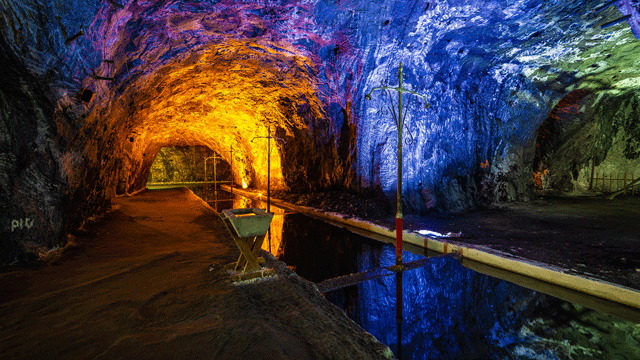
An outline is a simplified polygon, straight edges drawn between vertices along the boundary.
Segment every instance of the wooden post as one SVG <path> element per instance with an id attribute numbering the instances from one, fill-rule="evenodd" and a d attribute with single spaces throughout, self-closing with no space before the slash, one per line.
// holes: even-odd
<path id="1" fill-rule="evenodd" d="M 207 175 L 206 162 L 208 158 L 205 156 L 208 155 L 208 150 L 206 154 L 205 152 L 204 169 L 204 178 L 205 196 L 205 202 L 209 201 L 208 200 L 208 195 L 207 190 L 208 192 L 207 179 Z"/>
<path id="2" fill-rule="evenodd" d="M 595 184 L 594 188 L 597 192 L 598 186 L 598 180 L 599 172 L 596 172 L 595 180 Z"/>
<path id="3" fill-rule="evenodd" d="M 233 171 L 233 146 L 231 143 L 230 148 L 230 166 L 231 180 L 230 189 L 232 195 L 233 193 L 233 186 L 234 182 Z M 233 196 L 232 197 L 233 199 Z"/>
<path id="4" fill-rule="evenodd" d="M 615 190 L 619 190 L 620 189 L 619 184 L 622 179 L 622 176 L 619 172 L 618 177 L 618 179 L 616 185 L 617 185 L 617 189 Z"/>
<path id="5" fill-rule="evenodd" d="M 591 175 L 590 177 L 589 190 L 592 190 L 592 188 L 594 177 L 595 160 L 595 156 L 592 160 Z M 596 180 L 596 189 L 597 187 L 597 178 Z"/>
<path id="6" fill-rule="evenodd" d="M 629 183 L 625 188 L 625 189 L 619 190 L 613 193 L 609 196 L 607 198 L 611 200 L 612 199 L 621 194 L 622 194 L 626 188 L 633 188 L 639 185 L 640 185 L 640 178 L 637 178 Z"/>
<path id="7" fill-rule="evenodd" d="M 217 196 L 217 162 L 217 158 L 214 158 L 214 192 Z"/>

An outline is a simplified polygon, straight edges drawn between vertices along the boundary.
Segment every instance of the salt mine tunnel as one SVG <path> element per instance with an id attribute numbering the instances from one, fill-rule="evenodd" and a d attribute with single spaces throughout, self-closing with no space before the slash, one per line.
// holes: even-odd
<path id="1" fill-rule="evenodd" d="M 395 210 L 398 140 L 393 115 L 398 95 L 376 90 L 366 99 L 373 87 L 398 85 L 398 68 L 402 62 L 404 87 L 421 96 L 404 95 L 403 194 L 405 213 L 424 215 L 434 212 L 456 213 L 513 202 L 530 202 L 541 194 L 574 195 L 594 191 L 594 174 L 625 173 L 625 184 L 640 176 L 640 65 L 640 3 L 636 0 L 605 1 L 349 0 L 265 0 L 253 1 L 127 0 L 91 1 L 63 0 L 6 0 L 1 2 L 0 71 L 0 233 L 2 266 L 27 263 L 51 249 L 64 247 L 70 233 L 109 210 L 114 199 L 144 190 L 161 149 L 201 149 L 222 158 L 224 176 L 232 177 L 234 186 L 262 191 L 268 186 L 284 194 L 337 191 L 359 194 L 382 194 L 382 204 Z M 272 141 L 269 155 L 265 141 L 255 140 L 270 135 L 283 141 Z"/>
<path id="2" fill-rule="evenodd" d="M 2 263 L 13 263 L 27 250 L 58 245 L 64 234 L 90 217 L 108 209 L 112 197 L 142 189 L 158 150 L 164 146 L 206 146 L 230 162 L 229 146 L 234 146 L 234 183 L 264 189 L 266 181 L 265 148 L 250 139 L 266 135 L 269 125 L 285 142 L 272 146 L 273 187 L 293 192 L 326 189 L 381 189 L 391 199 L 395 198 L 397 133 L 385 93 L 375 94 L 370 102 L 363 95 L 376 85 L 397 83 L 397 66 L 403 61 L 405 86 L 423 95 L 433 107 L 426 109 L 416 100 L 407 107 L 405 137 L 413 141 L 404 147 L 404 196 L 407 209 L 420 213 L 435 209 L 456 211 L 508 201 L 526 201 L 534 197 L 534 173 L 545 173 L 538 185 L 565 192 L 588 189 L 591 171 L 640 173 L 637 113 L 638 5 L 633 1 L 617 1 L 617 7 L 598 2 L 543 2 L 534 0 L 513 2 L 390 1 L 296 2 L 171 1 L 145 2 L 6 1 L 2 6 L 2 163 Z M 29 231 L 17 231 L 11 221 L 28 218 Z M 540 147 L 540 125 L 546 138 Z M 631 17 L 610 25 L 625 14 Z"/>

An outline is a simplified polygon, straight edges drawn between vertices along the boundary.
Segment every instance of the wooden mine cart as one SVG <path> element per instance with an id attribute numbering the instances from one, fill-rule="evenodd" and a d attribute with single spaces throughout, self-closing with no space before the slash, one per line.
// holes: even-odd
<path id="1" fill-rule="evenodd" d="M 225 225 L 232 236 L 241 253 L 237 262 L 227 265 L 227 268 L 242 272 L 239 276 L 235 276 L 233 280 L 241 280 L 274 274 L 273 270 L 262 270 L 261 265 L 265 260 L 257 256 L 260 250 L 266 234 L 270 226 L 274 213 L 266 213 L 265 210 L 257 208 L 246 208 L 244 209 L 230 209 L 224 210 L 219 214 Z"/>

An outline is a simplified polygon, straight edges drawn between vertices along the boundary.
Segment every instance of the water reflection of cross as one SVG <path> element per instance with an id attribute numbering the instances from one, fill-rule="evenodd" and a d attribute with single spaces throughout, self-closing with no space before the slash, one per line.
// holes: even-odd
<path id="1" fill-rule="evenodd" d="M 206 157 L 204 160 L 204 172 L 205 194 L 205 201 L 208 201 L 208 197 L 207 192 L 208 188 L 207 181 L 207 162 L 210 158 L 214 160 L 214 194 L 217 194 L 217 160 L 222 159 L 224 159 L 218 155 L 216 153 L 215 155 L 210 157 Z"/>
<path id="2" fill-rule="evenodd" d="M 205 193 L 205 201 L 208 201 L 207 190 L 208 190 L 207 181 L 207 170 L 206 172 L 207 164 L 207 160 L 214 159 L 214 194 L 217 195 L 217 170 L 216 168 L 217 160 L 221 159 L 223 160 L 224 158 L 220 156 L 216 154 L 211 157 L 206 157 L 204 160 L 204 171 Z M 225 151 L 230 153 L 231 182 L 230 180 L 231 193 L 233 193 L 233 180 L 234 182 L 233 175 L 233 145 L 231 145 L 229 151 Z M 217 201 L 215 205 L 217 210 Z"/>
<path id="3" fill-rule="evenodd" d="M 404 121 L 406 116 L 407 109 L 405 109 L 405 114 L 403 117 L 403 103 L 402 98 L 404 92 L 422 98 L 425 102 L 425 108 L 431 107 L 427 102 L 425 97 L 403 87 L 402 63 L 399 64 L 398 75 L 399 85 L 396 87 L 381 86 L 372 88 L 370 92 L 364 96 L 366 100 L 371 100 L 371 95 L 374 90 L 386 90 L 391 103 L 390 108 L 395 122 L 397 126 L 398 135 L 398 143 L 397 194 L 396 234 L 396 264 L 398 270 L 402 270 L 402 221 L 403 217 L 402 210 L 402 132 L 405 125 Z M 397 114 L 395 110 L 395 105 L 391 96 L 391 91 L 397 91 L 398 95 Z M 408 108 L 409 102 L 406 103 Z"/>

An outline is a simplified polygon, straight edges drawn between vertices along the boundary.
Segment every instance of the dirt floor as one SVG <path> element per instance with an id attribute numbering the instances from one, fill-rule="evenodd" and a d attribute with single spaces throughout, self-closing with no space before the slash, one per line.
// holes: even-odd
<path id="1" fill-rule="evenodd" d="M 602 196 L 564 197 L 542 197 L 531 202 L 508 203 L 494 209 L 480 209 L 458 214 L 433 213 L 425 216 L 404 215 L 404 228 L 411 230 L 429 230 L 441 233 L 460 233 L 459 237 L 449 238 L 448 241 L 466 244 L 483 245 L 511 257 L 528 259 L 559 267 L 569 273 L 583 275 L 640 290 L 640 196 L 621 195 L 611 201 Z M 371 197 L 363 200 L 352 194 L 336 192 L 307 194 L 300 196 L 293 194 L 275 194 L 284 200 L 299 205 L 309 206 L 323 210 L 339 213 L 369 221 L 395 229 L 394 209 L 390 209 L 387 201 Z"/>
<path id="2" fill-rule="evenodd" d="M 68 247 L 49 254 L 49 264 L 29 268 L 17 267 L 4 269 L 0 274 L 0 353 L 7 359 L 358 359 L 387 359 L 393 356 L 390 350 L 344 315 L 342 311 L 324 299 L 313 284 L 300 278 L 283 264 L 264 252 L 268 266 L 276 269 L 278 276 L 233 284 L 222 265 L 237 260 L 239 252 L 217 215 L 188 189 L 146 191 L 135 196 L 115 199 L 114 210 L 70 237 Z"/>

